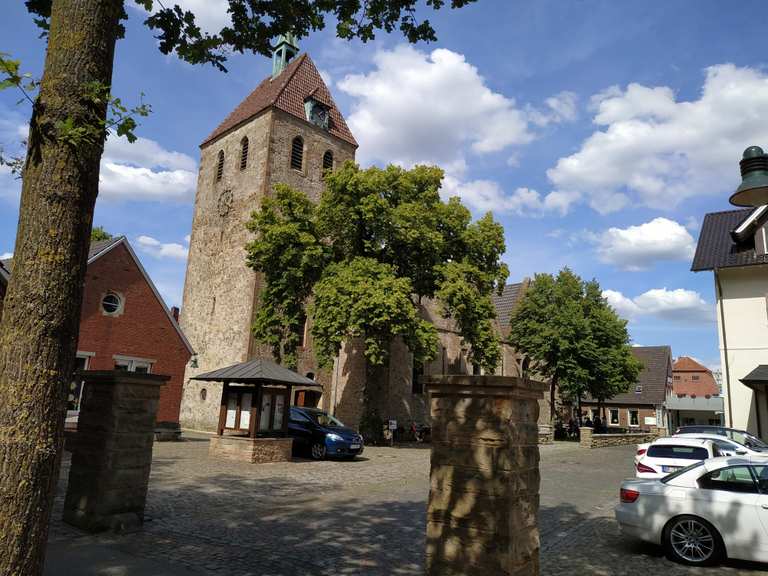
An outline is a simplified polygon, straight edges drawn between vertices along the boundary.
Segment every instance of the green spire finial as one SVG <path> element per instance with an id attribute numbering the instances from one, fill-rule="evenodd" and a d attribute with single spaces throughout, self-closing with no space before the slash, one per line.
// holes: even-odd
<path id="1" fill-rule="evenodd" d="M 288 64 L 299 52 L 299 47 L 295 35 L 290 33 L 279 36 L 277 43 L 273 51 L 273 68 L 272 77 L 275 78 L 286 68 Z"/>

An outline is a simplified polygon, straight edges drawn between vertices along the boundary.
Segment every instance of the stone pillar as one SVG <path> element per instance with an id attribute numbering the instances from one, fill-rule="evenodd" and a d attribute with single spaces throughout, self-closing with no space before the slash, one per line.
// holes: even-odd
<path id="1" fill-rule="evenodd" d="M 426 576 L 535 576 L 539 574 L 539 543 L 538 520 L 539 495 L 538 400 L 547 386 L 540 383 L 513 377 L 456 375 L 431 377 L 427 381 L 427 389 L 431 394 L 432 439 L 431 482 L 427 519 Z"/>
<path id="2" fill-rule="evenodd" d="M 589 427 L 580 427 L 579 432 L 580 446 L 587 448 L 591 448 L 592 444 L 593 428 Z"/>
<path id="3" fill-rule="evenodd" d="M 143 522 L 146 497 L 151 466 L 155 422 L 161 386 L 168 380 L 169 376 L 113 371 L 87 371 L 82 373 L 84 382 L 83 403 L 79 416 L 77 437 L 74 443 L 63 517 L 65 522 L 92 532 L 106 530 L 125 531 L 139 528 Z"/>

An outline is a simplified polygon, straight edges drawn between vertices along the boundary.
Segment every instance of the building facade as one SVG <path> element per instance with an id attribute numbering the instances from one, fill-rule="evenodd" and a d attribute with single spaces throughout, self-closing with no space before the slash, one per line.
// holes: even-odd
<path id="1" fill-rule="evenodd" d="M 323 172 L 355 158 L 357 143 L 309 55 L 300 55 L 292 40 L 282 38 L 273 56 L 273 72 L 203 141 L 181 318 L 181 324 L 197 354 L 195 365 L 187 368 L 181 412 L 182 427 L 199 430 L 214 430 L 220 413 L 221 384 L 190 380 L 195 375 L 260 357 L 270 357 L 270 351 L 253 339 L 251 329 L 262 283 L 260 276 L 247 267 L 245 247 L 251 238 L 245 226 L 254 210 L 279 182 L 289 185 L 317 201 L 323 190 Z M 403 427 L 428 421 L 428 407 L 422 377 L 438 373 L 471 373 L 466 350 L 452 322 L 442 317 L 437 302 L 423 301 L 421 315 L 432 322 L 438 330 L 440 345 L 436 359 L 421 366 L 414 365 L 411 354 L 401 341 L 391 342 L 390 362 L 375 382 L 366 382 L 366 366 L 360 341 L 347 341 L 330 369 L 321 368 L 314 354 L 310 322 L 305 328 L 296 370 L 323 385 L 323 394 L 298 389 L 291 402 L 315 405 L 336 415 L 348 425 L 357 426 L 362 415 L 364 386 L 373 395 L 378 414 L 385 419 L 395 419 Z M 509 314 L 522 291 L 519 285 L 510 285 L 496 300 Z M 517 375 L 517 364 L 513 350 L 505 349 L 500 373 Z"/>
<path id="2" fill-rule="evenodd" d="M 692 266 L 693 272 L 712 271 L 714 276 L 716 303 L 716 314 L 720 351 L 725 419 L 725 426 L 746 430 L 768 440 L 768 382 L 761 376 L 768 372 L 760 367 L 768 367 L 768 244 L 767 240 L 768 207 L 762 206 L 754 209 L 740 209 L 707 214 L 704 220 Z M 749 377 L 753 372 L 761 377 L 757 379 Z"/>
<path id="3" fill-rule="evenodd" d="M 185 367 L 193 352 L 171 311 L 165 305 L 157 290 L 125 237 L 91 243 L 84 287 L 77 353 L 77 368 L 85 370 L 123 370 L 167 375 L 171 378 L 161 389 L 157 417 L 157 421 L 178 422 Z M 79 412 L 82 390 L 80 382 L 72 381 L 68 398 L 68 422 L 75 421 Z M 12 271 L 12 262 L 5 261 L 5 271 Z"/>
<path id="4" fill-rule="evenodd" d="M 722 419 L 724 407 L 719 388 L 712 371 L 692 358 L 683 355 L 673 362 L 673 379 L 672 396 L 666 401 L 672 430 L 685 425 L 722 425 Z"/>
<path id="5" fill-rule="evenodd" d="M 599 416 L 610 432 L 612 428 L 633 431 L 648 431 L 654 428 L 667 428 L 669 424 L 666 402 L 672 391 L 672 359 L 670 346 L 651 346 L 647 347 L 632 347 L 632 354 L 642 363 L 643 367 L 634 386 L 629 391 L 602 402 L 602 411 L 594 399 L 581 401 L 582 411 L 594 421 L 595 417 Z"/>

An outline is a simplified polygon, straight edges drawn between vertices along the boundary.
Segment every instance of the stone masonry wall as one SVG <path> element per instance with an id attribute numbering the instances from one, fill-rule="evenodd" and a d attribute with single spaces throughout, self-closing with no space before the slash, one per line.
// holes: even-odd
<path id="1" fill-rule="evenodd" d="M 289 438 L 250 438 L 227 436 L 214 436 L 210 438 L 209 453 L 210 457 L 253 463 L 265 463 L 290 461 L 292 456 L 292 446 L 293 440 Z"/>
<path id="2" fill-rule="evenodd" d="M 427 518 L 426 576 L 536 576 L 539 572 L 539 537 L 537 520 L 539 501 L 538 398 L 544 389 L 542 384 L 517 378 L 493 376 L 446 376 L 430 379 L 428 385 L 431 395 L 432 434 L 431 479 Z"/>
<path id="3" fill-rule="evenodd" d="M 580 446 L 587 448 L 599 448 L 613 446 L 631 445 L 650 442 L 658 438 L 666 435 L 666 430 L 662 429 L 658 429 L 651 432 L 645 433 L 613 434 L 594 434 L 592 428 L 586 427 L 580 427 Z"/>

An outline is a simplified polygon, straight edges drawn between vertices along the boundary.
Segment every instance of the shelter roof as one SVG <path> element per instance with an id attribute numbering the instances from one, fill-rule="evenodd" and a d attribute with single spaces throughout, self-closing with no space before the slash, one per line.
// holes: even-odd
<path id="1" fill-rule="evenodd" d="M 222 368 L 195 376 L 191 380 L 226 382 L 248 384 L 280 384 L 294 386 L 311 386 L 322 387 L 317 382 L 285 367 L 263 358 L 257 358 L 252 360 Z"/>

